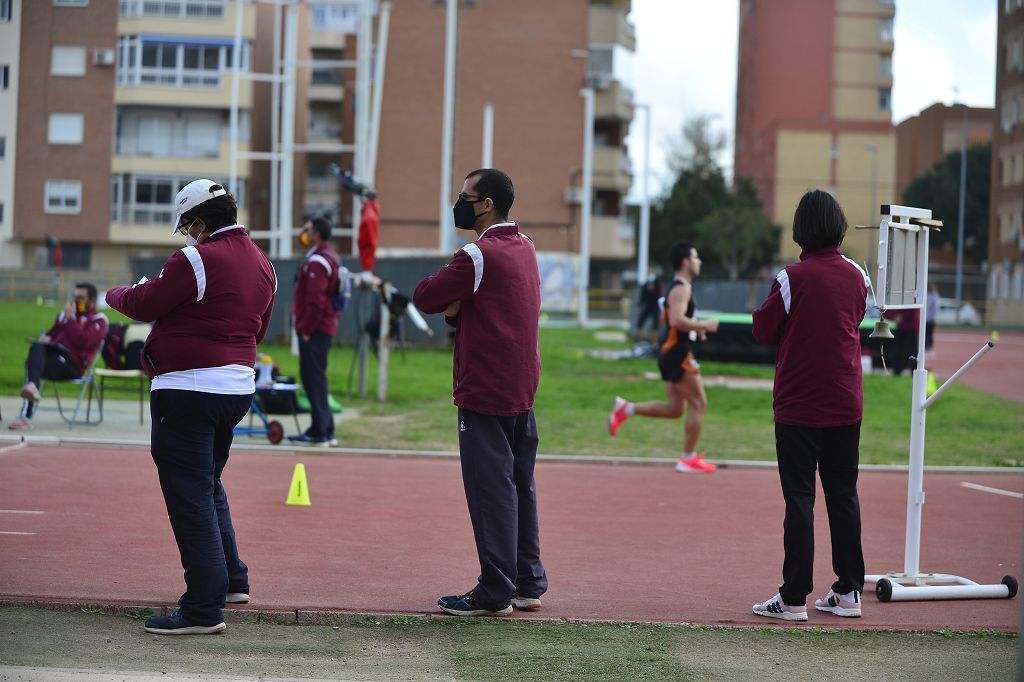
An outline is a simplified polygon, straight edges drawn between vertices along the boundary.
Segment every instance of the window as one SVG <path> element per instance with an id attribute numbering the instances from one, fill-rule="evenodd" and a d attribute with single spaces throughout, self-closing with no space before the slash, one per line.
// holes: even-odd
<path id="1" fill-rule="evenodd" d="M 218 18 L 223 16 L 225 0 L 121 0 L 119 10 L 120 16 L 125 17 L 142 16 L 169 17 L 176 17 L 192 19 L 203 18 Z"/>
<path id="2" fill-rule="evenodd" d="M 7 90 L 9 87 L 9 75 L 10 67 L 7 65 L 0 65 L 0 90 Z"/>
<path id="3" fill-rule="evenodd" d="M 194 43 L 174 42 L 170 38 L 158 37 L 124 36 L 119 39 L 118 52 L 118 84 L 123 85 L 150 84 L 172 86 L 199 87 L 221 87 L 221 75 L 232 68 L 232 45 L 227 40 L 197 38 Z M 240 68 L 246 72 L 249 68 L 249 43 L 243 43 Z"/>
<path id="4" fill-rule="evenodd" d="M 0 136 L 0 160 L 5 159 L 6 138 L 5 136 Z"/>
<path id="5" fill-rule="evenodd" d="M 881 21 L 880 40 L 884 43 L 893 43 L 893 18 L 883 18 Z"/>
<path id="6" fill-rule="evenodd" d="M 893 73 L 892 56 L 887 54 L 880 55 L 880 76 L 885 79 L 892 79 Z"/>
<path id="7" fill-rule="evenodd" d="M 81 182 L 77 180 L 47 180 L 45 186 L 45 197 L 44 212 L 49 213 L 66 213 L 70 214 L 81 213 Z"/>
<path id="8" fill-rule="evenodd" d="M 12 15 L 12 0 L 0 0 L 0 21 L 8 22 L 11 21 Z"/>
<path id="9" fill-rule="evenodd" d="M 86 71 L 86 50 L 85 46 L 69 45 L 53 45 L 51 52 L 51 65 L 50 74 L 56 76 L 84 76 Z"/>
<path id="10" fill-rule="evenodd" d="M 163 225 L 171 223 L 175 212 L 174 199 L 175 195 L 180 189 L 193 180 L 194 176 L 175 176 L 115 174 L 112 177 L 112 206 L 111 217 L 114 222 Z M 245 199 L 244 195 L 245 181 L 239 177 L 237 184 L 237 190 L 232 193 L 239 206 L 244 206 Z M 221 183 L 227 187 L 227 179 L 211 177 L 213 181 Z"/>
<path id="11" fill-rule="evenodd" d="M 880 88 L 878 91 L 878 106 L 880 111 L 889 112 L 891 109 L 891 88 Z"/>
<path id="12" fill-rule="evenodd" d="M 88 6 L 90 0 L 53 0 L 54 6 L 81 7 Z"/>
<path id="13" fill-rule="evenodd" d="M 4 206 L 2 202 L 0 202 L 0 224 L 3 224 L 3 210 Z"/>
<path id="14" fill-rule="evenodd" d="M 51 113 L 49 119 L 48 142 L 52 144 L 81 144 L 83 140 L 83 115 L 79 113 Z"/>

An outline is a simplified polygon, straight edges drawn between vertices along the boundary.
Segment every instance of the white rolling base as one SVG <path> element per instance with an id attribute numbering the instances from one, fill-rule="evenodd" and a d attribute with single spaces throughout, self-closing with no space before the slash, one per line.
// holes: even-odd
<path id="1" fill-rule="evenodd" d="M 1005 576 L 1000 584 L 983 585 L 959 576 L 944 574 L 919 574 L 911 575 L 892 572 L 884 575 L 865 575 L 865 582 L 876 584 L 876 595 L 881 602 L 898 601 L 949 600 L 962 599 L 989 599 L 1012 598 L 1016 595 L 1018 587 L 1017 580 L 1011 576 Z M 928 583 L 946 583 L 935 585 Z"/>

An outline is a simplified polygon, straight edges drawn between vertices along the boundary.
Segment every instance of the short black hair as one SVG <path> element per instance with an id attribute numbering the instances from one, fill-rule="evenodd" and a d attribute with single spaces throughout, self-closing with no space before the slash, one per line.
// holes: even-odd
<path id="1" fill-rule="evenodd" d="M 96 300 L 98 296 L 97 287 L 91 283 L 84 282 L 75 284 L 75 289 L 86 289 L 89 300 Z"/>
<path id="2" fill-rule="evenodd" d="M 794 214 L 792 239 L 803 249 L 810 250 L 838 246 L 843 242 L 848 225 L 844 212 L 833 196 L 827 192 L 820 190 L 810 190 L 803 195 Z"/>
<path id="3" fill-rule="evenodd" d="M 691 257 L 694 247 L 690 242 L 684 241 L 680 241 L 673 244 L 670 251 L 672 267 L 676 272 L 680 269 L 683 261 Z"/>
<path id="4" fill-rule="evenodd" d="M 196 206 L 182 215 L 183 219 L 189 223 L 198 219 L 203 221 L 208 231 L 212 231 L 237 224 L 237 205 L 233 196 L 229 194 L 225 194 L 210 199 Z M 219 185 L 213 185 L 209 190 L 225 189 Z"/>
<path id="5" fill-rule="evenodd" d="M 475 185 L 476 194 L 480 198 L 489 198 L 493 201 L 496 215 L 503 219 L 507 218 L 515 197 L 514 186 L 509 176 L 501 170 L 488 168 L 474 170 L 468 174 L 465 179 L 478 178 Z"/>
<path id="6" fill-rule="evenodd" d="M 330 222 L 325 216 L 316 216 L 307 219 L 311 224 L 313 230 L 319 235 L 321 242 L 329 242 L 331 237 L 332 227 Z"/>

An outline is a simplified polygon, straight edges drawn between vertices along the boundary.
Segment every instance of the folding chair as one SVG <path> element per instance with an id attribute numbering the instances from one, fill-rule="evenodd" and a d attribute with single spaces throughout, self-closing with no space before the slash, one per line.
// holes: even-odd
<path id="1" fill-rule="evenodd" d="M 91 407 L 92 395 L 96 388 L 95 377 L 95 366 L 100 358 L 102 346 L 102 341 L 92 360 L 81 377 L 67 380 L 40 379 L 40 395 L 44 391 L 47 383 L 52 383 L 59 413 L 62 419 L 69 424 L 69 430 L 76 424 L 95 426 L 100 424 L 103 420 L 102 403 L 99 407 L 99 418 L 95 421 L 91 421 Z M 71 418 L 66 417 L 59 393 L 59 387 L 61 383 L 77 385 L 81 387 Z M 84 420 L 78 419 L 82 401 L 86 398 L 88 392 L 86 415 Z"/>
<path id="2" fill-rule="evenodd" d="M 102 420 L 105 379 L 130 379 L 138 381 L 139 413 L 140 425 L 144 424 L 145 388 L 148 377 L 141 370 L 135 369 L 125 369 L 119 370 L 104 368 L 95 368 L 95 376 L 99 379 L 98 390 L 98 404 Z M 131 343 L 138 341 L 145 342 L 152 328 L 152 324 L 132 324 L 127 327 L 122 343 L 126 346 Z"/>

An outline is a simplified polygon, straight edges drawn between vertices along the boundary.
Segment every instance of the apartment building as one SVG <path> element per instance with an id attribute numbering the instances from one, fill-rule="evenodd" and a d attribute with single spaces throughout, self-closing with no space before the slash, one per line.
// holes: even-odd
<path id="1" fill-rule="evenodd" d="M 982 107 L 949 106 L 942 103 L 935 103 L 913 116 L 907 118 L 896 126 L 896 183 L 895 200 L 901 203 L 904 192 L 913 180 L 929 170 L 951 152 L 960 152 L 963 142 L 965 125 L 968 147 L 988 142 L 992 139 L 995 117 L 995 109 Z"/>
<path id="2" fill-rule="evenodd" d="M 895 137 L 891 120 L 891 108 L 894 0 L 741 0 L 736 105 L 735 176 L 751 178 L 769 215 L 780 225 L 791 224 L 793 212 L 801 195 L 810 188 L 826 189 L 838 199 L 852 224 L 877 223 L 879 204 L 895 202 Z M 843 246 L 858 261 L 874 262 L 877 246 L 877 232 L 850 230 Z M 798 257 L 798 247 L 788 238 L 781 239 L 779 259 L 787 262 Z"/>
<path id="3" fill-rule="evenodd" d="M 996 48 L 996 104 L 998 119 L 993 135 L 989 243 L 989 272 L 987 317 L 990 324 L 1024 326 L 1024 0 L 999 0 L 998 5 L 998 22 Z"/>
<path id="4" fill-rule="evenodd" d="M 39 266 L 37 255 L 48 235 L 61 240 L 64 266 L 119 271 L 127 270 L 130 256 L 156 255 L 181 241 L 169 235 L 177 189 L 196 177 L 205 176 L 227 183 L 230 176 L 229 119 L 235 4 L 222 0 L 51 0 L 10 3 L 19 40 L 1 40 L 0 55 L 19 45 L 10 82 L 16 86 L 17 155 L 13 154 L 14 192 L 13 223 L 3 244 L 3 265 Z M 251 82 L 239 83 L 241 150 L 248 149 L 249 113 L 252 105 Z M 241 62 L 246 70 L 254 31 L 254 12 L 244 6 Z M 244 223 L 248 161 L 238 163 L 238 181 L 230 188 L 243 208 L 240 218 Z M 4 127 L 10 119 L 0 115 Z"/>
<path id="5" fill-rule="evenodd" d="M 18 78 L 20 54 L 20 32 L 21 0 L 0 0 L 0 268 L 21 265 L 21 248 L 13 247 L 14 173 L 14 160 L 16 152 Z"/>
<path id="6" fill-rule="evenodd" d="M 483 165 L 485 105 L 493 107 L 492 166 L 508 171 L 517 188 L 513 215 L 542 252 L 578 254 L 584 111 L 580 90 L 589 83 L 595 87 L 592 255 L 596 258 L 633 258 L 633 228 L 625 226 L 623 201 L 633 178 L 623 141 L 633 115 L 632 94 L 615 70 L 636 42 L 632 26 L 626 18 L 631 6 L 628 0 L 568 0 L 555 3 L 538 0 L 521 0 L 513 3 L 485 1 L 459 3 L 453 189 L 456 194 L 466 173 Z M 381 246 L 384 254 L 437 250 L 442 116 L 445 3 L 395 0 L 391 15 L 376 180 L 381 199 Z"/>

